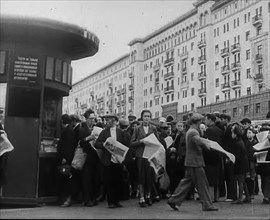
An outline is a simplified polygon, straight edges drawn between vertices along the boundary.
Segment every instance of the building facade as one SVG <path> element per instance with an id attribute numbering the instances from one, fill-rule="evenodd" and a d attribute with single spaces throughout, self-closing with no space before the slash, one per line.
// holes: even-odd
<path id="1" fill-rule="evenodd" d="M 214 110 L 231 114 L 234 120 L 238 120 L 244 116 L 263 120 L 270 109 L 269 97 L 270 85 L 269 67 L 270 63 L 269 53 L 270 49 L 270 1 L 258 0 L 221 0 L 217 1 L 205 0 L 199 0 L 194 5 L 193 9 L 147 36 L 141 39 L 136 38 L 129 43 L 131 52 L 86 78 L 73 85 L 69 97 L 64 98 L 64 113 L 81 113 L 87 108 L 92 108 L 100 115 L 107 113 L 115 113 L 124 118 L 131 113 L 139 116 L 142 109 L 147 107 L 153 114 L 154 119 L 162 116 L 180 120 L 190 111 L 197 111 L 203 113 Z"/>

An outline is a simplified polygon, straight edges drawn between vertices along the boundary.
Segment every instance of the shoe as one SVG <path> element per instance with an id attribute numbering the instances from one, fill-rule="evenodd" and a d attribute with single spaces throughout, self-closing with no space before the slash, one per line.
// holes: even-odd
<path id="1" fill-rule="evenodd" d="M 152 201 L 151 198 L 145 198 L 145 203 L 150 206 L 152 205 Z"/>
<path id="2" fill-rule="evenodd" d="M 236 201 L 231 202 L 231 204 L 243 204 L 243 201 L 239 200 L 234 200 Z"/>
<path id="3" fill-rule="evenodd" d="M 84 205 L 88 207 L 92 207 L 97 205 L 98 203 L 95 201 L 89 201 L 84 204 Z"/>
<path id="4" fill-rule="evenodd" d="M 123 205 L 118 202 L 118 203 L 115 204 L 116 207 L 119 208 L 123 207 Z"/>
<path id="5" fill-rule="evenodd" d="M 248 199 L 246 198 L 241 202 L 246 203 L 251 203 L 251 199 Z"/>
<path id="6" fill-rule="evenodd" d="M 146 204 L 145 201 L 140 202 L 142 201 L 139 202 L 140 207 L 144 208 L 145 206 L 146 208 Z"/>
<path id="7" fill-rule="evenodd" d="M 72 204 L 71 200 L 67 200 L 60 206 L 63 207 L 68 207 L 72 206 Z"/>
<path id="8" fill-rule="evenodd" d="M 110 209 L 116 208 L 116 205 L 115 204 L 112 204 L 108 205 L 108 208 L 112 208 Z"/>
<path id="9" fill-rule="evenodd" d="M 177 204 L 174 204 L 171 202 L 167 201 L 167 203 L 173 210 L 178 211 L 178 209 L 176 205 Z"/>
<path id="10" fill-rule="evenodd" d="M 270 204 L 270 202 L 268 198 L 263 198 L 262 204 Z"/>
<path id="11" fill-rule="evenodd" d="M 231 199 L 228 199 L 224 200 L 224 202 L 233 202 L 235 200 Z"/>
<path id="12" fill-rule="evenodd" d="M 160 201 L 160 197 L 158 196 L 157 195 L 154 199 L 155 202 L 159 202 Z"/>
<path id="13" fill-rule="evenodd" d="M 208 208 L 202 210 L 204 211 L 218 211 L 218 208 L 210 207 Z"/>
<path id="14" fill-rule="evenodd" d="M 101 202 L 105 200 L 105 196 L 101 195 L 96 199 L 98 201 L 96 202 Z"/>

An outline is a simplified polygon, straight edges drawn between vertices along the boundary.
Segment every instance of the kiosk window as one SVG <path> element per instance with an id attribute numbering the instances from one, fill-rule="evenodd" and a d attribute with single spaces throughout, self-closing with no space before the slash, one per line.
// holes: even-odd
<path id="1" fill-rule="evenodd" d="M 46 60 L 46 79 L 50 79 L 53 80 L 54 64 L 54 58 L 50 57 L 47 57 Z"/>
<path id="2" fill-rule="evenodd" d="M 71 87 L 72 83 L 72 68 L 70 64 L 69 63 L 68 74 L 68 85 L 70 85 Z"/>
<path id="3" fill-rule="evenodd" d="M 67 62 L 63 62 L 63 71 L 62 82 L 66 84 L 68 83 L 68 75 Z"/>
<path id="4" fill-rule="evenodd" d="M 62 73 L 61 75 L 62 71 L 62 61 L 58 59 L 56 59 L 55 68 L 55 81 L 61 82 L 61 77 Z"/>
<path id="5" fill-rule="evenodd" d="M 39 89 L 26 88 L 18 87 L 10 87 L 9 91 L 8 106 L 8 115 L 10 116 L 25 117 L 32 117 L 39 118 L 40 110 L 40 102 L 41 90 Z"/>
<path id="6" fill-rule="evenodd" d="M 5 69 L 6 57 L 6 51 L 0 51 L 0 74 L 4 74 L 5 73 Z"/>

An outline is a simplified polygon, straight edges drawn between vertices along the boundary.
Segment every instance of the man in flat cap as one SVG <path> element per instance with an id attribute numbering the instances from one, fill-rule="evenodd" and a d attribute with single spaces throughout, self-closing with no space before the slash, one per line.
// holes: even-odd
<path id="1" fill-rule="evenodd" d="M 195 186 L 198 192 L 202 206 L 202 211 L 217 211 L 218 209 L 213 206 L 211 197 L 209 191 L 209 186 L 208 181 L 205 174 L 204 168 L 205 164 L 202 152 L 202 148 L 209 149 L 209 147 L 205 145 L 200 136 L 199 127 L 203 118 L 201 114 L 197 113 L 193 113 L 193 114 L 190 118 L 190 127 L 186 134 L 186 156 L 185 160 L 186 172 L 184 179 L 181 180 L 174 192 L 170 197 L 167 202 L 170 207 L 175 210 L 179 210 L 177 206 L 180 206 L 187 196 L 190 190 Z"/>

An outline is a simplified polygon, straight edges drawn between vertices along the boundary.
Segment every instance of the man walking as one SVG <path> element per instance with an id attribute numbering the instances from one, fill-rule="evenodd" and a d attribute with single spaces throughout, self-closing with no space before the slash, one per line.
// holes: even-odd
<path id="1" fill-rule="evenodd" d="M 197 113 L 193 113 L 190 119 L 190 127 L 186 135 L 186 156 L 185 160 L 186 172 L 185 176 L 178 185 L 174 192 L 170 197 L 167 202 L 173 210 L 178 210 L 177 206 L 180 206 L 185 199 L 191 189 L 195 186 L 198 192 L 202 206 L 202 211 L 217 211 L 218 209 L 213 207 L 209 190 L 209 186 L 204 170 L 204 165 L 205 167 L 202 151 L 202 147 L 209 149 L 209 147 L 204 144 L 200 136 L 199 131 L 199 127 L 203 117 L 202 115 Z"/>

